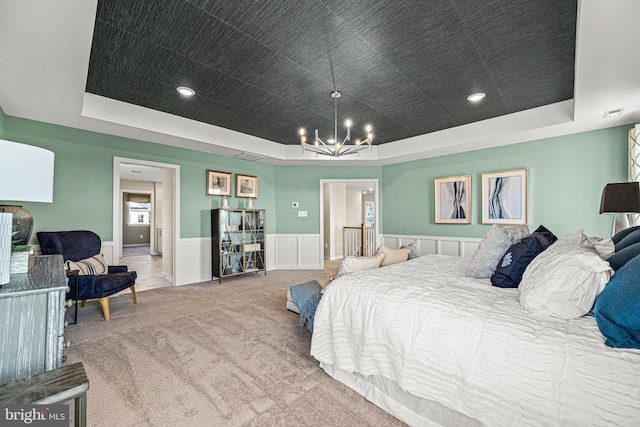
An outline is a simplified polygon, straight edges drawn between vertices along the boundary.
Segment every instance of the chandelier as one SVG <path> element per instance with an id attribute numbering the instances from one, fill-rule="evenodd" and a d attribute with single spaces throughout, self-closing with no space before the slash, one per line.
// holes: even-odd
<path id="1" fill-rule="evenodd" d="M 342 142 L 338 141 L 337 101 L 341 96 L 341 92 L 335 90 L 331 92 L 331 96 L 334 100 L 334 138 L 328 139 L 326 143 L 319 138 L 317 128 L 315 131 L 315 139 L 312 145 L 307 142 L 306 131 L 303 127 L 299 131 L 301 145 L 303 153 L 307 150 L 318 154 L 335 157 L 352 154 L 356 153 L 364 149 L 368 146 L 370 150 L 373 139 L 372 127 L 369 124 L 365 126 L 366 140 L 355 139 L 354 144 L 349 145 L 350 138 L 350 132 L 352 124 L 351 120 L 347 119 L 344 124 L 347 129 L 347 133 Z"/>

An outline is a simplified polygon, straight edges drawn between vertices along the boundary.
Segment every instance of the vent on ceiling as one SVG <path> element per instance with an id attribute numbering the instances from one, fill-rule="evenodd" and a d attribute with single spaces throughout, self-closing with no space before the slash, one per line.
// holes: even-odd
<path id="1" fill-rule="evenodd" d="M 252 161 L 256 161 L 260 160 L 264 158 L 264 156 L 253 153 L 247 152 L 243 152 L 233 157 L 243 160 Z"/>

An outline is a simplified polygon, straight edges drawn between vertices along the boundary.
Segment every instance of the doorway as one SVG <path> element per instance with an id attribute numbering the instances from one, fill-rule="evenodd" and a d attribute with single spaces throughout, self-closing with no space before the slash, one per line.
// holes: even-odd
<path id="1" fill-rule="evenodd" d="M 353 228 L 360 228 L 363 224 L 371 229 L 373 242 L 376 248 L 379 232 L 379 221 L 378 202 L 379 196 L 377 179 L 321 179 L 320 184 L 320 231 L 323 259 L 330 261 L 341 259 L 352 253 L 345 254 L 345 244 L 343 237 L 346 230 Z"/>
<path id="2" fill-rule="evenodd" d="M 142 290 L 177 284 L 175 261 L 179 255 L 178 239 L 179 233 L 179 166 L 136 159 L 114 157 L 113 187 L 114 191 L 113 256 L 123 264 L 130 265 L 130 269 L 138 272 L 136 287 Z M 147 246 L 148 254 L 134 253 Z M 126 252 L 134 252 L 132 256 L 123 257 L 126 248 Z"/>

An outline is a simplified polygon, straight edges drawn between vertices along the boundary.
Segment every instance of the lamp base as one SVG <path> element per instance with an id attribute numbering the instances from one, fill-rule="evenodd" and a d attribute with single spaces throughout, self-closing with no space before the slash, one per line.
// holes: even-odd
<path id="1" fill-rule="evenodd" d="M 612 237 L 619 232 L 627 228 L 630 226 L 629 216 L 630 215 L 626 214 L 619 213 L 614 215 L 614 218 L 612 230 Z"/>
<path id="2" fill-rule="evenodd" d="M 30 212 L 29 212 L 21 206 L 11 205 L 0 205 L 0 212 L 10 213 L 13 214 L 12 234 L 11 239 L 16 245 L 28 245 L 33 229 L 34 221 L 33 217 Z"/>
<path id="3" fill-rule="evenodd" d="M 11 243 L 12 229 L 12 213 L 8 213 L 0 212 L 0 289 L 4 284 L 9 283 L 10 279 Z"/>

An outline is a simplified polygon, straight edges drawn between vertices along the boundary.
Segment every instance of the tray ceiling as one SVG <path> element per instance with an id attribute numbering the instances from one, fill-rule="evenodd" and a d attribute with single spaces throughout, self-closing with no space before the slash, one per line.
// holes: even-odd
<path id="1" fill-rule="evenodd" d="M 567 100 L 573 98 L 577 1 L 430 0 L 320 1 L 303 0 L 257 1 L 173 0 L 146 0 L 142 1 L 98 0 L 86 92 L 215 125 L 283 144 L 299 144 L 296 132 L 299 127 L 318 128 L 324 141 L 334 133 L 334 106 L 329 94 L 335 87 L 344 94 L 338 103 L 339 135 L 343 135 L 342 118 L 352 117 L 356 135 L 366 122 L 373 124 L 378 145 Z M 465 100 L 473 92 L 486 92 L 487 97 L 476 105 Z M 182 97 L 175 88 L 186 85 L 197 92 L 193 98 Z"/>

